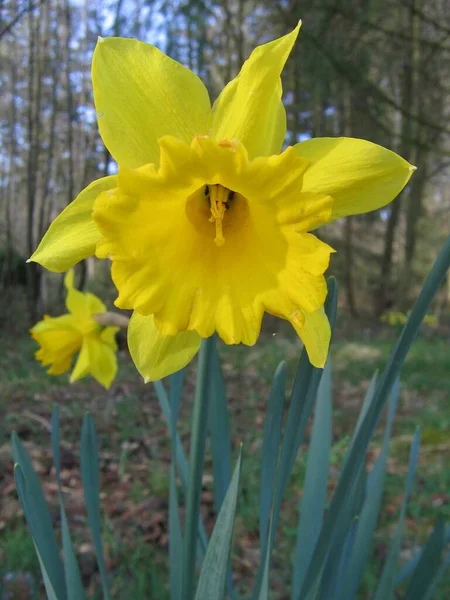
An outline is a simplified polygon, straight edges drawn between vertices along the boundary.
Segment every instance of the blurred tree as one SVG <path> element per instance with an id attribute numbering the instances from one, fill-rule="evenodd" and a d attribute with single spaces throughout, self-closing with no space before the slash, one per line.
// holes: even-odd
<path id="1" fill-rule="evenodd" d="M 346 135 L 366 138 L 390 147 L 418 166 L 418 171 L 401 197 L 385 210 L 328 226 L 321 234 L 340 251 L 333 260 L 332 268 L 344 284 L 346 302 L 352 314 L 371 306 L 376 315 L 394 302 L 407 309 L 410 296 L 449 227 L 449 187 L 450 5 L 444 0 L 187 0 L 62 0 L 8 0 L 0 16 L 1 58 L 0 76 L 5 92 L 0 101 L 4 118 L 0 130 L 2 145 L 0 184 L 0 246 L 3 250 L 1 281 L 5 287 L 12 254 L 26 256 L 35 248 L 51 220 L 89 181 L 117 169 L 98 136 L 90 79 L 90 62 L 97 35 L 135 36 L 154 43 L 202 76 L 213 100 L 256 45 L 288 32 L 300 17 L 304 20 L 300 36 L 283 76 L 288 128 L 287 144 L 313 136 Z M 27 265 L 29 312 L 40 312 L 39 302 L 48 302 L 47 277 L 38 266 Z"/>

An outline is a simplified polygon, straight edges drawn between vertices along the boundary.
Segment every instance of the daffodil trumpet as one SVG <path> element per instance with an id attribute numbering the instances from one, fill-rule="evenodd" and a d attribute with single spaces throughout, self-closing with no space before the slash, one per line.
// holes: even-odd
<path id="1" fill-rule="evenodd" d="M 386 205 L 405 187 L 415 167 L 393 152 L 366 140 L 341 137 L 309 139 L 283 149 L 286 132 L 286 116 L 282 101 L 281 73 L 299 32 L 300 23 L 291 33 L 256 48 L 212 106 L 205 86 L 197 76 L 150 44 L 123 38 L 99 39 L 93 56 L 92 75 L 95 102 L 102 139 L 119 166 L 118 174 L 93 181 L 53 222 L 31 259 L 51 270 L 62 272 L 90 255 L 112 260 L 112 278 L 118 291 L 116 307 L 133 310 L 128 330 L 128 342 L 132 358 L 145 380 L 157 380 L 185 366 L 198 351 L 201 341 L 216 332 L 226 344 L 256 344 L 264 312 L 289 320 L 303 342 L 313 366 L 324 367 L 329 347 L 330 329 L 323 307 L 326 294 L 325 274 L 333 249 L 310 232 L 341 217 L 368 212 Z"/>
<path id="2" fill-rule="evenodd" d="M 70 377 L 71 383 L 83 378 L 90 374 L 105 388 L 109 388 L 117 373 L 117 348 L 115 336 L 120 327 L 111 326 L 112 321 L 111 314 L 106 312 L 106 308 L 102 301 L 93 294 L 89 293 L 83 293 L 75 289 L 73 283 L 74 275 L 72 269 L 65 275 L 65 285 L 67 290 L 66 303 L 68 313 L 58 317 L 51 317 L 47 315 L 30 330 L 31 335 L 40 347 L 35 354 L 36 359 L 41 362 L 42 366 L 49 366 L 48 373 L 52 375 L 59 375 L 70 370 L 75 354 L 79 353 Z"/>

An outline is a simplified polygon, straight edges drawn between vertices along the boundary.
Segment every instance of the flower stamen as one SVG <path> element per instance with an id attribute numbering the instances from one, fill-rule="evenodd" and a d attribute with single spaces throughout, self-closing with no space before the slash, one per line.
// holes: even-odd
<path id="1" fill-rule="evenodd" d="M 230 190 L 219 184 L 206 186 L 205 193 L 208 197 L 209 195 L 211 215 L 209 222 L 214 223 L 215 221 L 216 235 L 214 239 L 215 244 L 220 247 L 225 243 L 225 239 L 223 235 L 223 220 L 225 212 L 228 207 L 227 203 L 232 193 Z"/>

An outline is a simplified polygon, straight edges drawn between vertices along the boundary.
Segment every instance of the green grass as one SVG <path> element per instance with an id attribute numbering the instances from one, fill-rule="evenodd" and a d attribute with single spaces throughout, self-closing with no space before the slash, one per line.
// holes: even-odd
<path id="1" fill-rule="evenodd" d="M 421 392 L 430 392 L 444 395 L 448 390 L 450 367 L 450 354 L 448 350 L 448 339 L 438 337 L 431 340 L 423 338 L 418 338 L 411 348 L 402 371 L 402 383 L 409 388 Z M 387 361 L 393 346 L 393 339 L 379 340 L 374 339 L 367 342 L 353 341 L 339 342 L 335 344 L 333 355 L 335 373 L 339 374 L 356 385 L 362 379 L 370 378 L 375 369 L 381 369 Z"/>
<path id="2" fill-rule="evenodd" d="M 3 533 L 0 538 L 0 598 L 18 598 L 34 597 L 39 587 L 40 578 L 40 569 L 33 542 L 28 532 L 24 523 L 20 523 L 17 527 Z M 33 595 L 18 595 L 22 590 Z"/>
<path id="3" fill-rule="evenodd" d="M 11 465 L 7 445 L 11 431 L 15 428 L 34 453 L 51 506 L 55 506 L 52 488 L 53 475 L 50 471 L 48 421 L 54 401 L 61 407 L 62 439 L 66 440 L 67 502 L 79 491 L 78 442 L 82 415 L 87 409 L 93 414 L 98 428 L 101 450 L 105 545 L 113 598 L 120 599 L 167 598 L 167 504 L 170 455 L 167 432 L 151 387 L 143 385 L 129 358 L 122 352 L 118 378 L 111 390 L 105 393 L 95 382 L 87 380 L 72 386 L 67 386 L 67 377 L 49 377 L 33 359 L 34 342 L 25 337 L 6 340 L 0 359 L 0 471 L 5 473 L 5 483 L 11 483 Z M 409 558 L 430 532 L 438 514 L 443 513 L 449 520 L 450 466 L 444 458 L 449 449 L 450 407 L 448 400 L 448 383 L 450 379 L 450 356 L 447 339 L 423 334 L 414 344 L 403 371 L 399 414 L 394 427 L 383 508 L 377 532 L 372 560 L 366 576 L 362 598 L 376 585 L 380 565 L 386 554 L 388 541 L 395 527 L 402 495 L 409 447 L 416 425 L 422 428 L 422 446 L 415 490 L 408 509 L 402 558 Z M 245 593 L 251 585 L 258 561 L 259 457 L 268 389 L 274 371 L 280 360 L 288 360 L 288 382 L 292 380 L 300 345 L 293 335 L 282 328 L 264 337 L 253 347 L 220 347 L 227 385 L 230 416 L 235 453 L 240 442 L 244 442 L 245 450 L 233 556 L 238 588 Z M 341 334 L 332 345 L 334 404 L 334 440 L 331 464 L 330 494 L 334 487 L 337 474 L 369 380 L 375 370 L 383 368 L 394 345 L 396 333 L 383 328 L 380 332 Z M 271 576 L 273 599 L 286 597 L 290 575 L 290 557 L 295 540 L 301 485 L 305 470 L 305 446 L 299 455 L 284 503 Z M 39 577 L 31 539 L 25 534 L 22 515 L 11 517 L 0 531 L 1 559 L 11 573 L 26 572 L 38 582 Z M 76 502 L 68 511 L 82 559 L 83 575 L 92 597 L 98 597 L 98 581 L 83 510 Z M 193 370 L 187 376 L 185 400 L 182 404 L 179 427 L 184 443 L 189 439 Z M 214 521 L 211 482 L 206 477 L 202 512 L 210 531 Z M 376 457 L 378 439 L 377 435 L 369 453 L 369 463 Z M 436 600 L 444 600 L 448 578 Z M 15 497 L 13 489 L 7 498 Z"/>

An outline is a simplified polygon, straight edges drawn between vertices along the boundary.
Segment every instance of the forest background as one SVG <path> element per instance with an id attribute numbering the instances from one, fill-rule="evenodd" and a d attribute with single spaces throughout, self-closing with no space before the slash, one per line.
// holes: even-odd
<path id="1" fill-rule="evenodd" d="M 350 136 L 368 139 L 396 151 L 418 168 L 404 192 L 386 209 L 342 220 L 321 230 L 321 236 L 336 249 L 330 269 L 340 284 L 340 315 L 333 356 L 338 391 L 336 417 L 336 462 L 342 454 L 341 441 L 351 426 L 369 376 L 386 359 L 392 340 L 390 326 L 379 321 L 388 312 L 407 312 L 450 228 L 450 4 L 445 0 L 92 0 L 2 0 L 0 8 L 1 65 L 0 240 L 0 417 L 0 480 L 7 490 L 0 495 L 0 505 L 7 515 L 0 518 L 8 572 L 34 573 L 32 547 L 24 564 L 11 558 L 17 548 L 26 557 L 20 519 L 11 483 L 6 441 L 11 430 L 19 428 L 31 442 L 51 490 L 51 476 L 45 459 L 48 445 L 45 430 L 52 401 L 65 403 L 69 446 L 76 443 L 69 430 L 87 407 L 98 415 L 100 430 L 108 435 L 106 464 L 115 466 L 124 505 L 119 521 L 110 505 L 105 508 L 111 523 L 110 563 L 117 572 L 117 597 L 121 597 L 120 567 L 126 558 L 139 564 L 143 556 L 156 556 L 166 542 L 164 526 L 166 483 L 164 469 L 152 467 L 150 499 L 138 463 L 150 465 L 167 456 L 166 433 L 150 394 L 132 369 L 123 346 L 118 382 L 107 395 L 91 382 L 66 387 L 66 381 L 52 380 L 33 361 L 34 346 L 26 331 L 45 312 L 56 315 L 63 311 L 62 277 L 46 273 L 38 264 L 25 264 L 52 220 L 91 180 L 116 171 L 116 165 L 102 144 L 97 129 L 90 76 L 91 56 L 98 36 L 126 36 L 151 42 L 199 74 L 214 100 L 255 46 L 288 32 L 301 17 L 303 26 L 282 78 L 288 125 L 287 143 L 318 136 Z M 392 484 L 383 523 L 387 528 L 398 507 L 395 503 L 402 476 L 393 463 L 403 457 L 405 438 L 412 433 L 412 423 L 423 425 L 430 447 L 421 464 L 428 477 L 415 515 L 425 515 L 424 531 L 411 531 L 411 547 L 418 543 L 435 516 L 432 508 L 450 499 L 450 472 L 440 459 L 450 423 L 448 395 L 450 377 L 449 338 L 450 278 L 446 280 L 432 308 L 433 316 L 404 370 L 403 417 L 398 433 L 399 450 L 391 466 Z M 266 338 L 251 352 L 223 349 L 226 376 L 231 385 L 230 411 L 237 418 L 235 435 L 253 445 L 262 419 L 270 375 L 279 359 L 293 360 L 298 353 L 297 340 L 268 320 L 265 325 Z M 116 545 L 125 515 L 151 501 L 159 518 L 144 521 L 139 557 Z M 78 285 L 92 289 L 112 305 L 114 294 L 105 263 L 90 259 L 77 268 Z M 256 560 L 252 544 L 252 483 L 244 505 L 243 532 L 237 551 L 243 570 L 243 587 Z M 244 409 L 238 389 L 249 380 L 251 389 Z M 77 490 L 77 467 L 70 461 L 68 478 Z M 152 570 L 141 586 L 155 586 L 159 574 Z M 80 527 L 80 547 L 89 556 L 89 546 Z M 301 494 L 299 483 L 291 489 L 294 500 Z M 256 426 L 255 439 L 249 439 L 249 423 Z M 280 574 L 279 597 L 285 593 Z M 208 506 L 208 486 L 206 482 L 204 504 Z"/>

